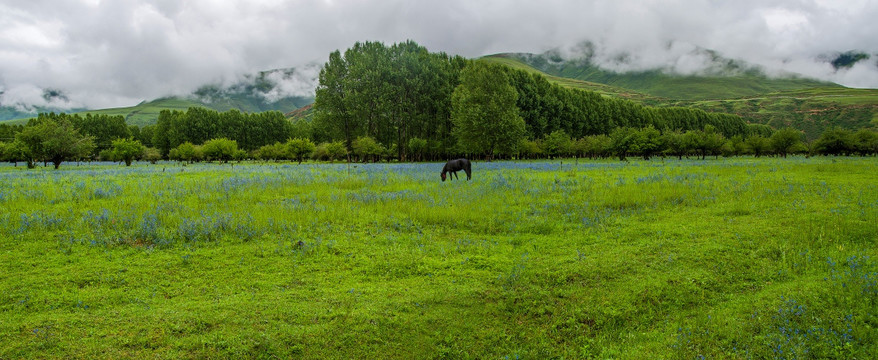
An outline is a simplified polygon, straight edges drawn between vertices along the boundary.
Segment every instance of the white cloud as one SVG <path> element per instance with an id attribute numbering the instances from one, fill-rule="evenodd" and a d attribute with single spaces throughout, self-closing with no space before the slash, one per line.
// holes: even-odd
<path id="1" fill-rule="evenodd" d="M 221 2 L 205 0 L 86 0 L 72 1 L 32 0 L 0 5 L 0 80 L 6 91 L 0 102 L 34 101 L 31 88 L 63 89 L 72 104 L 94 107 L 123 106 L 169 94 L 185 94 L 206 83 L 234 82 L 243 75 L 269 69 L 295 67 L 326 60 L 330 51 L 349 48 L 356 41 L 376 40 L 391 43 L 412 39 L 432 50 L 473 57 L 500 52 L 542 52 L 556 47 L 569 48 L 587 39 L 598 46 L 601 62 L 618 70 L 658 67 L 682 73 L 702 71 L 710 62 L 694 48 L 712 49 L 729 58 L 741 59 L 778 71 L 795 71 L 852 86 L 878 87 L 874 61 L 838 73 L 815 59 L 820 54 L 852 50 L 878 53 L 878 2 L 866 0 L 837 1 L 823 0 L 746 0 L 736 1 L 684 0 L 549 0 L 545 1 L 457 0 L 442 1 L 366 0 L 230 0 Z M 285 83 L 273 96 L 302 92 L 302 78 L 293 83 Z"/>
<path id="2" fill-rule="evenodd" d="M 281 71 L 272 71 L 267 74 L 266 79 L 274 84 L 274 88 L 268 92 L 261 94 L 269 101 L 276 101 L 282 98 L 292 96 L 305 97 L 314 96 L 314 92 L 322 65 L 317 63 L 312 63 L 305 66 L 296 68 L 294 72 L 288 73 Z"/>

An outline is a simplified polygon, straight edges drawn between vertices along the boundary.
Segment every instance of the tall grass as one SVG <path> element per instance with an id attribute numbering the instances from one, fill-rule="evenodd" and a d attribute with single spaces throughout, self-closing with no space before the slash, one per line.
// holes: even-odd
<path id="1" fill-rule="evenodd" d="M 714 161 L 564 162 L 499 162 L 474 164 L 473 181 L 439 181 L 440 164 L 248 164 L 234 165 L 82 166 L 59 170 L 0 168 L 0 358 L 238 357 L 367 358 L 691 358 L 698 357 L 765 358 L 864 358 L 876 352 L 876 235 L 878 231 L 878 161 L 873 158 L 735 159 Z"/>

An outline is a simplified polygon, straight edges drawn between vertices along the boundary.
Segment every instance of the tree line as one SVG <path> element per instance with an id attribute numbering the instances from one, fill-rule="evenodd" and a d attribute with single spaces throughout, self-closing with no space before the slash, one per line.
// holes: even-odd
<path id="1" fill-rule="evenodd" d="M 789 153 L 859 155 L 876 154 L 876 133 L 870 130 L 850 131 L 832 127 L 814 142 L 803 142 L 801 133 L 789 128 L 777 131 L 765 125 L 748 124 L 740 116 L 679 107 L 647 107 L 628 100 L 605 97 L 598 93 L 568 88 L 552 83 L 541 75 L 486 62 L 430 52 L 413 41 L 386 46 L 379 42 L 356 43 L 351 49 L 331 53 L 319 76 L 313 121 L 290 121 L 280 112 L 244 113 L 234 109 L 224 112 L 194 107 L 184 111 L 161 110 L 156 124 L 143 127 L 127 126 L 122 116 L 42 113 L 24 126 L 0 125 L 0 156 L 4 160 L 29 164 L 82 160 L 120 161 L 129 164 L 134 160 L 225 161 L 247 159 L 303 161 L 307 159 L 362 161 L 398 160 L 403 161 L 443 160 L 461 155 L 490 158 L 532 158 L 566 156 L 619 158 L 665 156 L 782 155 Z"/>
<path id="2" fill-rule="evenodd" d="M 135 160 L 155 162 L 163 158 L 182 162 L 247 160 L 254 159 L 269 161 L 341 160 L 345 159 L 366 162 L 397 160 L 398 150 L 387 147 L 367 135 L 352 140 L 350 151 L 343 140 L 316 143 L 307 137 L 293 137 L 294 133 L 287 134 L 286 141 L 277 141 L 249 150 L 240 146 L 239 139 L 213 138 L 197 144 L 187 140 L 168 150 L 166 156 L 161 155 L 163 150 L 150 146 L 157 133 L 149 128 L 130 127 L 124 132 L 117 118 L 97 116 L 85 121 L 77 115 L 55 114 L 42 114 L 25 126 L 0 124 L 0 160 L 16 163 L 23 162 L 32 168 L 39 162 L 52 163 L 57 169 L 63 161 L 87 161 L 96 160 L 124 162 L 128 166 Z M 751 132 L 748 136 L 736 135 L 728 138 L 709 123 L 702 130 L 672 131 L 660 131 L 651 125 L 642 128 L 630 127 L 619 127 L 606 134 L 588 135 L 576 138 L 561 130 L 556 130 L 538 139 L 522 138 L 515 146 L 512 158 L 531 159 L 562 157 L 614 158 L 626 160 L 630 157 L 649 159 L 655 157 L 694 157 L 751 155 L 756 156 L 786 156 L 790 154 L 821 155 L 853 155 L 866 156 L 878 154 L 878 132 L 868 129 L 854 131 L 838 128 L 827 129 L 815 141 L 805 142 L 801 131 L 789 128 L 766 132 Z M 426 160 L 430 153 L 424 139 L 410 139 L 406 152 L 416 161 Z M 115 125 L 115 133 L 105 130 L 114 126 L 100 126 L 101 120 Z M 91 129 L 101 129 L 105 134 L 94 134 Z M 151 133 L 153 137 L 142 137 Z"/>
<path id="3" fill-rule="evenodd" d="M 591 135 L 576 139 L 572 138 L 562 130 L 558 130 L 538 140 L 523 140 L 519 156 L 523 158 L 567 157 L 609 158 L 614 157 L 624 161 L 629 157 L 639 157 L 647 160 L 653 157 L 695 157 L 703 159 L 709 156 L 732 156 L 751 155 L 756 157 L 765 156 L 786 156 L 792 154 L 817 155 L 856 155 L 865 156 L 878 154 L 878 132 L 867 129 L 861 129 L 855 132 L 836 128 L 827 130 L 817 140 L 810 142 L 804 141 L 802 131 L 790 128 L 786 128 L 776 131 L 767 136 L 756 134 L 745 137 L 739 134 L 728 139 L 711 125 L 707 125 L 704 130 L 674 131 L 661 132 L 651 126 L 639 129 L 628 127 L 617 128 L 608 135 Z"/>
<path id="4" fill-rule="evenodd" d="M 567 88 L 550 82 L 542 75 L 478 60 L 469 60 L 440 53 L 431 53 L 415 42 L 408 42 L 386 46 L 379 42 L 357 43 L 343 53 L 334 51 L 321 71 L 316 91 L 313 138 L 322 141 L 343 140 L 348 150 L 353 152 L 353 141 L 361 136 L 371 138 L 384 147 L 395 150 L 398 160 L 409 160 L 423 155 L 412 152 L 412 141 L 425 143 L 426 158 L 441 159 L 460 154 L 509 157 L 517 155 L 521 139 L 537 140 L 560 130 L 574 138 L 610 133 L 620 127 L 642 128 L 651 126 L 662 132 L 700 130 L 709 125 L 725 137 L 756 134 L 768 135 L 769 127 L 747 124 L 740 116 L 679 107 L 646 107 L 632 101 L 605 97 L 596 92 Z"/>

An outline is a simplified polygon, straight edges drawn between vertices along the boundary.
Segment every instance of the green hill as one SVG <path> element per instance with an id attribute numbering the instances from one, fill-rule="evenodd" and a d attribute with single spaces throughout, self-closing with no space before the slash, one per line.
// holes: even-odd
<path id="1" fill-rule="evenodd" d="M 670 105 L 700 108 L 707 111 L 715 111 L 739 114 L 752 122 L 766 124 L 776 128 L 793 127 L 803 131 L 808 139 L 815 139 L 828 127 L 836 126 L 849 129 L 868 127 L 878 128 L 878 89 L 855 89 L 840 87 L 816 87 L 807 89 L 769 93 L 755 96 L 731 99 L 671 102 Z"/>
<path id="2" fill-rule="evenodd" d="M 221 111 L 227 111 L 231 109 L 236 109 L 246 112 L 258 112 L 274 110 L 286 113 L 312 103 L 313 98 L 285 98 L 273 103 L 262 102 L 252 97 L 238 96 L 240 97 L 225 97 L 209 102 L 201 100 L 176 97 L 169 97 L 143 102 L 134 106 L 95 110 L 65 111 L 69 113 L 119 115 L 124 117 L 129 125 L 145 126 L 156 123 L 159 113 L 163 110 L 179 110 L 184 111 L 191 107 L 204 107 Z M 30 117 L 35 117 L 35 113 L 19 112 L 11 119 L 0 122 L 11 124 L 25 124 Z M 47 110 L 57 112 L 63 112 L 60 110 Z"/>
<path id="3" fill-rule="evenodd" d="M 735 62 L 727 61 L 723 65 L 724 70 L 735 74 L 728 76 L 674 76 L 655 71 L 627 73 L 616 73 L 601 69 L 585 60 L 565 61 L 548 53 L 543 55 L 521 54 L 501 54 L 489 56 L 483 59 L 516 68 L 544 74 L 549 80 L 565 86 L 599 92 L 603 95 L 629 99 L 653 106 L 678 106 L 699 108 L 707 111 L 732 113 L 740 115 L 750 122 L 770 125 L 779 128 L 790 126 L 802 130 L 808 139 L 814 139 L 825 129 L 832 126 L 854 129 L 865 127 L 878 127 L 878 89 L 853 89 L 834 84 L 799 77 L 769 78 L 757 70 Z"/>
<path id="4" fill-rule="evenodd" d="M 766 76 L 759 68 L 736 61 L 722 58 L 712 52 L 704 50 L 714 63 L 703 75 L 671 75 L 659 69 L 653 70 L 627 72 L 621 73 L 603 69 L 595 64 L 587 57 L 575 60 L 565 60 L 555 53 L 550 52 L 538 55 L 532 54 L 501 54 L 495 56 L 514 60 L 552 76 L 581 80 L 639 92 L 652 96 L 666 99 L 687 100 L 728 99 L 782 91 L 797 90 L 819 87 L 840 87 L 840 85 L 799 77 L 793 74 L 780 78 Z"/>
<path id="5" fill-rule="evenodd" d="M 313 96 L 304 96 L 284 95 L 281 82 L 302 81 L 302 77 L 295 68 L 262 71 L 255 75 L 247 76 L 237 83 L 229 86 L 211 85 L 202 86 L 191 94 L 186 96 L 165 97 L 149 101 L 144 101 L 134 106 L 95 110 L 79 109 L 65 110 L 42 108 L 34 108 L 29 111 L 24 111 L 14 106 L 0 106 L 0 121 L 9 124 L 20 124 L 42 112 L 88 113 L 124 116 L 128 124 L 142 126 L 155 123 L 161 110 L 185 110 L 191 107 L 204 107 L 220 111 L 235 109 L 246 112 L 280 111 L 286 113 L 313 103 Z"/>
<path id="6" fill-rule="evenodd" d="M 58 112 L 76 112 L 83 111 L 86 109 L 78 109 L 66 110 L 54 108 L 35 106 L 24 109 L 18 106 L 6 106 L 0 105 L 0 122 L 10 124 L 25 123 L 29 118 L 34 117 L 39 113 Z"/>
<path id="7" fill-rule="evenodd" d="M 128 124 L 142 126 L 153 124 L 157 119 L 160 111 L 167 109 L 170 110 L 179 110 L 184 111 L 191 107 L 205 106 L 203 103 L 191 100 L 187 100 L 179 98 L 169 97 L 141 103 L 131 107 L 114 108 L 98 110 L 84 111 L 80 113 L 84 114 L 88 113 L 95 114 L 113 115 L 112 116 L 120 115 L 125 117 Z"/>

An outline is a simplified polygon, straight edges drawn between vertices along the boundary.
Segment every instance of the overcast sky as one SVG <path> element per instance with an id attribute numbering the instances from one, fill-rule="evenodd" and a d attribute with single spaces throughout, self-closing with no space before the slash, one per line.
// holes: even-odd
<path id="1" fill-rule="evenodd" d="M 325 62 L 330 51 L 349 48 L 355 41 L 378 40 L 388 44 L 411 39 L 433 50 L 472 57 L 501 52 L 542 52 L 558 47 L 570 55 L 577 44 L 588 40 L 599 46 L 598 59 L 617 70 L 660 67 L 680 72 L 697 71 L 705 59 L 690 55 L 695 46 L 715 50 L 727 58 L 742 59 L 775 70 L 791 71 L 856 87 L 878 87 L 878 56 L 839 73 L 817 58 L 822 54 L 852 50 L 878 54 L 878 0 L 543 0 L 539 1 L 495 0 L 447 0 L 427 1 L 405 0 L 154 0 L 0 0 L 0 92 L 0 104 L 9 105 L 19 103 L 44 105 L 43 88 L 63 90 L 70 102 L 56 105 L 98 107 L 127 106 L 168 94 L 185 94 L 206 83 L 230 83 L 250 72 Z M 289 93 L 310 92 L 314 85 L 298 83 L 284 87 Z M 628 54 L 626 63 L 613 62 L 622 53 Z M 312 66 L 309 71 L 313 75 L 319 67 Z"/>

